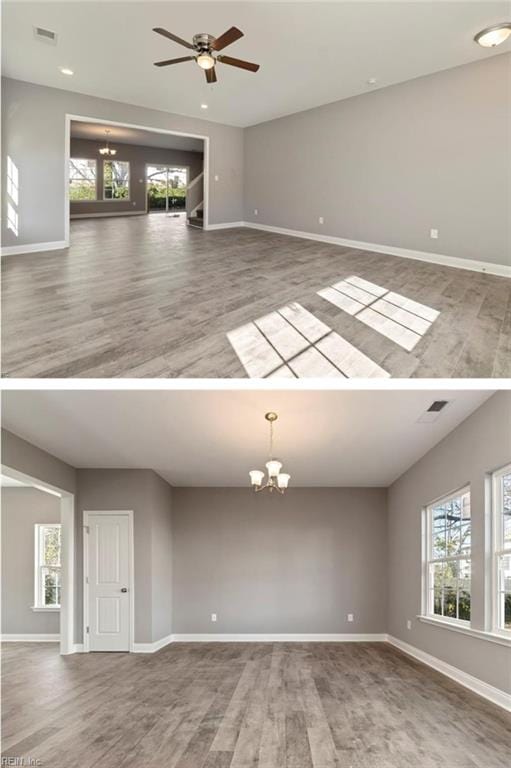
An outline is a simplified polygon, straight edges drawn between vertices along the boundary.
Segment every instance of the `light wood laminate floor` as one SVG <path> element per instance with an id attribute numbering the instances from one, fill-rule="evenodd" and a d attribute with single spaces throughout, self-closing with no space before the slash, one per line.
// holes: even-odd
<path id="1" fill-rule="evenodd" d="M 235 377 L 266 375 L 364 377 L 371 374 L 398 377 L 511 377 L 511 280 L 504 278 L 243 228 L 206 232 L 188 228 L 179 220 L 162 216 L 145 216 L 71 221 L 71 246 L 68 250 L 6 257 L 3 266 L 3 375 L 9 377 Z M 275 310 L 298 306 L 316 326 L 313 340 L 291 326 Z M 383 302 L 363 291 L 361 280 L 383 288 Z M 245 330 L 234 337 L 240 356 L 226 336 L 241 327 Z M 261 327 L 265 335 L 261 351 L 249 333 L 261 338 Z M 244 354 L 255 355 L 255 361 L 241 362 Z M 253 322 L 267 315 L 265 322 L 254 329 Z"/>
<path id="2" fill-rule="evenodd" d="M 5 644 L 3 650 L 3 756 L 39 760 L 42 768 L 248 768 L 508 768 L 511 751 L 511 716 L 454 682 L 383 643 L 225 643 L 173 644 L 151 655 L 94 653 L 60 657 L 57 644 Z"/>

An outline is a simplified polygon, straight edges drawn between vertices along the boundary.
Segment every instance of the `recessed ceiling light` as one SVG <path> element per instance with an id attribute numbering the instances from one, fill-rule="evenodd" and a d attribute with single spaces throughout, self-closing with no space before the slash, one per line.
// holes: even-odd
<path id="1" fill-rule="evenodd" d="M 74 75 L 73 69 L 72 71 L 71 69 L 64 67 L 60 67 L 60 72 L 65 75 L 71 76 Z"/>
<path id="2" fill-rule="evenodd" d="M 494 47 L 504 42 L 511 34 L 511 25 L 510 21 L 505 23 L 501 23 L 487 28 L 478 33 L 474 38 L 474 41 L 483 47 L 488 47 L 486 48 Z"/>
<path id="3" fill-rule="evenodd" d="M 203 103 L 202 105 L 201 103 L 201 109 L 208 109 L 208 105 Z"/>
<path id="4" fill-rule="evenodd" d="M 368 85 L 374 85 L 377 83 L 377 79 L 373 77 L 372 77 L 368 79 L 367 82 Z"/>

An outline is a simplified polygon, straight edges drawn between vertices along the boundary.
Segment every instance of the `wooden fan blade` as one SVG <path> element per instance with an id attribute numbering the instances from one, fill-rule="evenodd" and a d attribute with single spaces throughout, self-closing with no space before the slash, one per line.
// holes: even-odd
<path id="1" fill-rule="evenodd" d="M 226 64 L 254 72 L 257 72 L 260 67 L 260 65 L 252 63 L 232 57 L 222 55 L 217 57 L 217 61 Z"/>
<path id="2" fill-rule="evenodd" d="M 205 72 L 206 79 L 208 83 L 212 83 L 217 82 L 217 78 L 216 74 L 215 67 L 213 67 L 207 70 L 204 70 Z"/>
<path id="3" fill-rule="evenodd" d="M 153 28 L 153 31 L 190 49 L 194 49 L 194 46 L 190 43 L 175 35 L 162 28 Z"/>
<path id="4" fill-rule="evenodd" d="M 224 33 L 219 37 L 210 45 L 213 50 L 219 51 L 223 49 L 237 40 L 243 37 L 243 33 L 237 27 L 232 27 Z"/>
<path id="5" fill-rule="evenodd" d="M 195 57 L 191 56 L 186 56 L 188 57 L 184 57 L 154 62 L 154 66 L 160 67 L 169 66 L 167 65 L 177 64 L 182 62 L 193 61 Z"/>

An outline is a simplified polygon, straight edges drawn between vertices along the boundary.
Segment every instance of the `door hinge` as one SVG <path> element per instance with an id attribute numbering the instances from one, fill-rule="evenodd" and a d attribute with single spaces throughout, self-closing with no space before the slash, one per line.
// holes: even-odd
<path id="1" fill-rule="evenodd" d="M 89 634 L 90 630 L 89 626 L 87 626 L 86 629 L 86 633 Z"/>
<path id="2" fill-rule="evenodd" d="M 89 578 L 87 575 L 85 578 L 85 581 L 88 585 L 89 583 Z"/>
<path id="3" fill-rule="evenodd" d="M 88 525 L 85 525 L 84 528 L 85 532 L 88 534 L 90 533 L 90 529 Z"/>

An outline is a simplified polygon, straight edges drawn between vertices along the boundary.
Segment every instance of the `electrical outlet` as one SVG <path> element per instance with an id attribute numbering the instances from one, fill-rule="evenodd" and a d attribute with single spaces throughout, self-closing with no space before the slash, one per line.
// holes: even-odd
<path id="1" fill-rule="evenodd" d="M 216 622 L 217 620 L 217 615 L 216 613 L 212 613 L 211 616 L 211 620 L 212 622 Z"/>
<path id="2" fill-rule="evenodd" d="M 348 614 L 347 615 L 347 621 L 349 622 L 353 622 L 354 620 L 354 614 L 350 613 Z"/>
<path id="3" fill-rule="evenodd" d="M 411 630 L 412 624 L 411 620 L 407 620 L 406 625 L 407 625 L 407 629 L 410 630 Z"/>
<path id="4" fill-rule="evenodd" d="M 431 239 L 438 239 L 439 235 L 439 233 L 438 229 L 431 229 L 430 231 L 430 235 Z"/>
<path id="5" fill-rule="evenodd" d="M 254 209 L 254 215 L 257 216 L 258 214 L 258 209 Z"/>
<path id="6" fill-rule="evenodd" d="M 320 216 L 319 219 L 319 224 L 322 225 L 324 224 L 324 217 Z"/>

